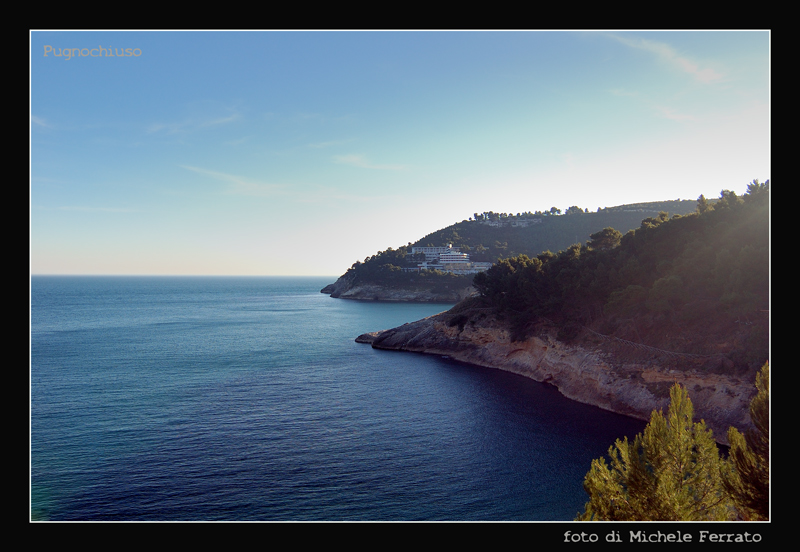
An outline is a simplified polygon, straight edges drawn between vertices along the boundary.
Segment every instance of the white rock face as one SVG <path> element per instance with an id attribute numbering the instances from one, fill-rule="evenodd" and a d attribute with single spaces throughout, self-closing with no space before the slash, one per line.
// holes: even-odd
<path id="1" fill-rule="evenodd" d="M 485 317 L 478 323 L 468 323 L 462 326 L 448 324 L 455 315 L 442 313 L 437 315 L 392 329 L 362 335 L 356 340 L 363 343 L 371 343 L 373 347 L 445 355 L 463 362 L 512 372 L 554 385 L 567 398 L 647 421 L 654 409 L 668 409 L 668 390 L 676 381 L 687 388 L 695 410 L 695 422 L 704 419 L 719 443 L 727 444 L 727 427 L 734 426 L 742 430 L 750 426 L 749 403 L 756 390 L 753 382 L 747 382 L 728 376 L 670 369 L 649 365 L 622 363 L 598 349 L 567 345 L 547 333 L 512 343 L 509 332 L 492 316 Z"/>

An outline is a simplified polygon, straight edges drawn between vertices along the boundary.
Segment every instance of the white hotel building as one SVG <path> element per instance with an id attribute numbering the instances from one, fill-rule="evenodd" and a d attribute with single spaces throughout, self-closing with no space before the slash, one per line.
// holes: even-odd
<path id="1" fill-rule="evenodd" d="M 492 266 L 492 263 L 486 262 L 474 262 L 470 261 L 468 253 L 464 253 L 458 248 L 449 244 L 445 247 L 412 247 L 412 254 L 422 253 L 427 257 L 425 261 L 419 264 L 416 270 L 434 269 L 457 274 L 473 274 L 487 270 Z"/>

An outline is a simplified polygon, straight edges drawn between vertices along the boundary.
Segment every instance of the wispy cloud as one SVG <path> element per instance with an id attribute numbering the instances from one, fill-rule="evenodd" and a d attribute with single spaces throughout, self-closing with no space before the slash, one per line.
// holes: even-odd
<path id="1" fill-rule="evenodd" d="M 633 92 L 618 88 L 610 90 L 610 93 L 615 96 L 624 97 L 634 97 L 634 98 L 639 96 L 638 92 Z"/>
<path id="2" fill-rule="evenodd" d="M 339 115 L 329 115 L 321 113 L 302 112 L 296 114 L 294 117 L 295 121 L 325 123 L 332 122 L 339 122 L 351 120 L 353 116 L 351 114 Z"/>
<path id="3" fill-rule="evenodd" d="M 222 125 L 230 123 L 240 119 L 241 117 L 239 113 L 234 113 L 227 117 L 222 117 L 210 120 L 200 122 L 199 125 L 201 127 L 206 127 Z"/>
<path id="4" fill-rule="evenodd" d="M 149 134 L 163 131 L 168 134 L 172 134 L 189 131 L 188 130 L 190 123 L 187 121 L 180 123 L 153 123 L 149 125 L 145 131 Z"/>
<path id="5" fill-rule="evenodd" d="M 181 165 L 182 168 L 210 177 L 228 184 L 227 193 L 238 195 L 265 197 L 273 196 L 287 193 L 284 185 L 266 183 L 252 180 L 239 176 L 205 169 L 197 167 Z"/>
<path id="6" fill-rule="evenodd" d="M 308 144 L 308 147 L 318 149 L 331 147 L 345 144 L 353 142 L 353 139 L 345 139 L 343 140 L 335 140 L 322 142 L 312 143 Z"/>
<path id="7" fill-rule="evenodd" d="M 44 127 L 49 127 L 50 125 L 49 124 L 45 122 L 45 120 L 39 117 L 31 115 L 31 122 L 36 125 Z"/>
<path id="8" fill-rule="evenodd" d="M 334 202 L 344 202 L 348 204 L 371 204 L 375 205 L 384 204 L 388 201 L 399 201 L 403 198 L 398 194 L 388 194 L 376 193 L 373 191 L 367 194 L 349 193 L 332 186 L 316 186 L 307 193 L 297 196 L 297 202 L 305 204 L 318 204 L 322 203 L 330 205 Z"/>
<path id="9" fill-rule="evenodd" d="M 669 119 L 675 121 L 684 121 L 695 120 L 695 117 L 680 112 L 674 108 L 664 105 L 656 103 L 644 97 L 637 92 L 632 92 L 621 89 L 613 89 L 608 92 L 616 97 L 630 98 L 637 103 L 644 105 L 656 113 L 659 117 Z"/>
<path id="10" fill-rule="evenodd" d="M 241 145 L 245 143 L 253 137 L 251 136 L 247 136 L 237 139 L 223 142 L 224 145 L 235 146 Z"/>
<path id="11" fill-rule="evenodd" d="M 661 60 L 692 76 L 698 81 L 708 84 L 719 81 L 723 78 L 722 74 L 709 67 L 702 67 L 696 62 L 680 54 L 672 47 L 665 43 L 645 39 L 638 37 L 632 38 L 611 34 L 610 36 L 621 43 L 629 47 L 647 51 L 655 55 Z"/>
<path id="12" fill-rule="evenodd" d="M 334 162 L 361 168 L 385 170 L 403 170 L 407 167 L 403 165 L 381 164 L 370 163 L 364 155 L 358 154 L 348 154 L 350 155 L 334 156 L 333 157 Z"/>
<path id="13" fill-rule="evenodd" d="M 346 201 L 350 203 L 372 203 L 378 201 L 385 201 L 388 196 L 378 194 L 362 195 L 344 192 L 335 187 L 327 186 L 304 186 L 302 190 L 297 189 L 291 190 L 288 185 L 278 184 L 272 184 L 250 180 L 239 176 L 201 168 L 197 167 L 181 165 L 183 168 L 228 184 L 227 193 L 237 195 L 261 197 L 272 197 L 279 196 L 287 198 L 294 202 L 305 204 L 329 203 L 333 201 Z"/>
<path id="14" fill-rule="evenodd" d="M 137 209 L 122 208 L 104 207 L 76 206 L 62 206 L 55 209 L 65 211 L 95 212 L 121 213 L 130 212 L 141 212 Z"/>
<path id="15" fill-rule="evenodd" d="M 664 118 L 676 121 L 686 121 L 695 119 L 693 116 L 681 113 L 674 109 L 666 106 L 655 106 L 656 111 Z"/>
<path id="16" fill-rule="evenodd" d="M 203 129 L 229 124 L 241 119 L 241 113 L 235 112 L 228 116 L 212 118 L 202 118 L 192 117 L 179 122 L 157 122 L 149 124 L 146 130 L 147 133 L 153 133 L 164 132 L 168 134 L 176 134 L 187 133 Z"/>

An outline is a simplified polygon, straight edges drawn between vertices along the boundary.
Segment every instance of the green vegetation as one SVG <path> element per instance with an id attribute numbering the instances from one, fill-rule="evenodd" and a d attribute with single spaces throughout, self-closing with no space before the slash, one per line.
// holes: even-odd
<path id="1" fill-rule="evenodd" d="M 418 263 L 425 260 L 425 256 L 419 254 L 415 256 L 411 254 L 411 245 L 394 249 L 390 248 L 367 258 L 362 262 L 358 261 L 344 274 L 360 283 L 379 284 L 390 288 L 421 289 L 435 291 L 443 291 L 468 287 L 472 281 L 472 275 L 458 275 L 437 270 L 428 270 L 408 272 L 402 268 L 416 268 Z"/>
<path id="2" fill-rule="evenodd" d="M 723 483 L 726 490 L 731 497 L 742 519 L 747 520 L 769 520 L 769 367 L 767 363 L 758 374 L 756 381 L 758 392 L 750 404 L 750 415 L 755 427 L 744 436 L 735 428 L 731 427 L 728 432 L 728 440 L 731 445 L 729 457 L 730 461 L 728 468 L 723 474 Z"/>
<path id="3" fill-rule="evenodd" d="M 680 214 L 686 214 L 695 211 L 697 203 L 695 200 L 678 200 L 632 204 L 627 204 L 622 206 L 599 209 L 598 212 L 630 211 L 651 212 L 658 212 L 662 211 Z"/>
<path id="4" fill-rule="evenodd" d="M 608 226 L 626 229 L 638 227 L 643 216 L 663 209 L 682 214 L 695 211 L 696 201 L 676 200 L 664 202 L 614 207 L 591 213 L 577 206 L 571 206 L 561 216 L 561 210 L 553 207 L 549 210 L 514 214 L 487 212 L 475 213 L 474 217 L 430 234 L 415 242 L 395 249 L 389 248 L 352 265 L 345 275 L 360 283 L 379 284 L 394 288 L 423 289 L 470 286 L 472 275 L 459 276 L 434 270 L 419 273 L 405 272 L 402 268 L 415 268 L 424 258 L 411 255 L 412 246 L 444 246 L 451 244 L 470 254 L 471 261 L 490 262 L 522 254 L 535 255 L 547 249 L 557 250 Z"/>
<path id="5" fill-rule="evenodd" d="M 577 521 L 706 521 L 710 520 L 723 521 L 730 518 L 732 510 L 731 501 L 722 486 L 722 462 L 711 431 L 706 428 L 704 422 L 693 423 L 693 408 L 686 389 L 675 383 L 670 393 L 671 402 L 666 417 L 660 411 L 654 412 L 643 433 L 637 435 L 633 442 L 619 440 L 609 449 L 610 467 L 603 458 L 593 461 L 584 482 L 584 487 L 590 497 L 583 513 L 577 517 Z"/>
<path id="6" fill-rule="evenodd" d="M 514 214 L 489 212 L 474 213 L 472 218 L 427 235 L 412 245 L 421 246 L 442 246 L 449 243 L 469 253 L 473 261 L 495 262 L 499 259 L 523 255 L 534 256 L 546 250 L 556 251 L 564 249 L 606 227 L 617 228 L 623 232 L 639 227 L 643 218 L 657 214 L 662 211 L 682 215 L 694 212 L 698 203 L 693 200 L 674 200 L 668 201 L 619 206 L 598 210 L 596 214 L 572 205 L 561 214 L 561 210 L 553 207 L 549 210 Z"/>
<path id="7" fill-rule="evenodd" d="M 728 461 L 721 458 L 711 432 L 706 429 L 704 422 L 694 423 L 692 404 L 685 389 L 676 383 L 670 393 L 671 401 L 667 415 L 653 411 L 649 425 L 631 443 L 626 438 L 609 448 L 610 465 L 602 458 L 593 461 L 584 481 L 584 487 L 590 498 L 583 512 L 576 517 L 577 521 L 684 521 L 767 520 L 769 503 L 769 415 L 768 364 L 760 371 L 756 380 L 758 392 L 751 402 L 751 416 L 757 429 L 745 438 L 733 427 L 728 434 L 732 444 Z"/>
<path id="8" fill-rule="evenodd" d="M 611 227 L 592 233 L 586 245 L 574 244 L 556 254 L 547 251 L 532 257 L 522 255 L 498 261 L 490 270 L 475 276 L 473 284 L 484 298 L 500 312 L 506 315 L 517 339 L 525 338 L 542 316 L 565 328 L 589 327 L 601 333 L 671 351 L 696 354 L 724 353 L 728 360 L 717 368 L 752 376 L 768 355 L 769 269 L 769 183 L 752 182 L 742 197 L 726 189 L 714 204 L 701 199 L 697 212 L 685 216 L 663 213 L 643 219 L 639 227 L 622 235 Z M 577 336 L 579 331 L 566 331 L 565 336 Z"/>

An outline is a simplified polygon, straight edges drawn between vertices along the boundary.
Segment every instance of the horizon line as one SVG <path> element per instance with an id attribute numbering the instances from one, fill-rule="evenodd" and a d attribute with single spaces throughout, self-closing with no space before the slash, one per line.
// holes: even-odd
<path id="1" fill-rule="evenodd" d="M 329 275 L 297 274 L 282 275 L 282 274 L 189 274 L 118 274 L 96 273 L 82 273 L 78 274 L 64 273 L 30 273 L 29 277 L 40 276 L 82 277 L 256 277 L 305 277 L 309 278 L 314 277 L 324 278 L 333 277 L 337 278 L 341 275 Z"/>

